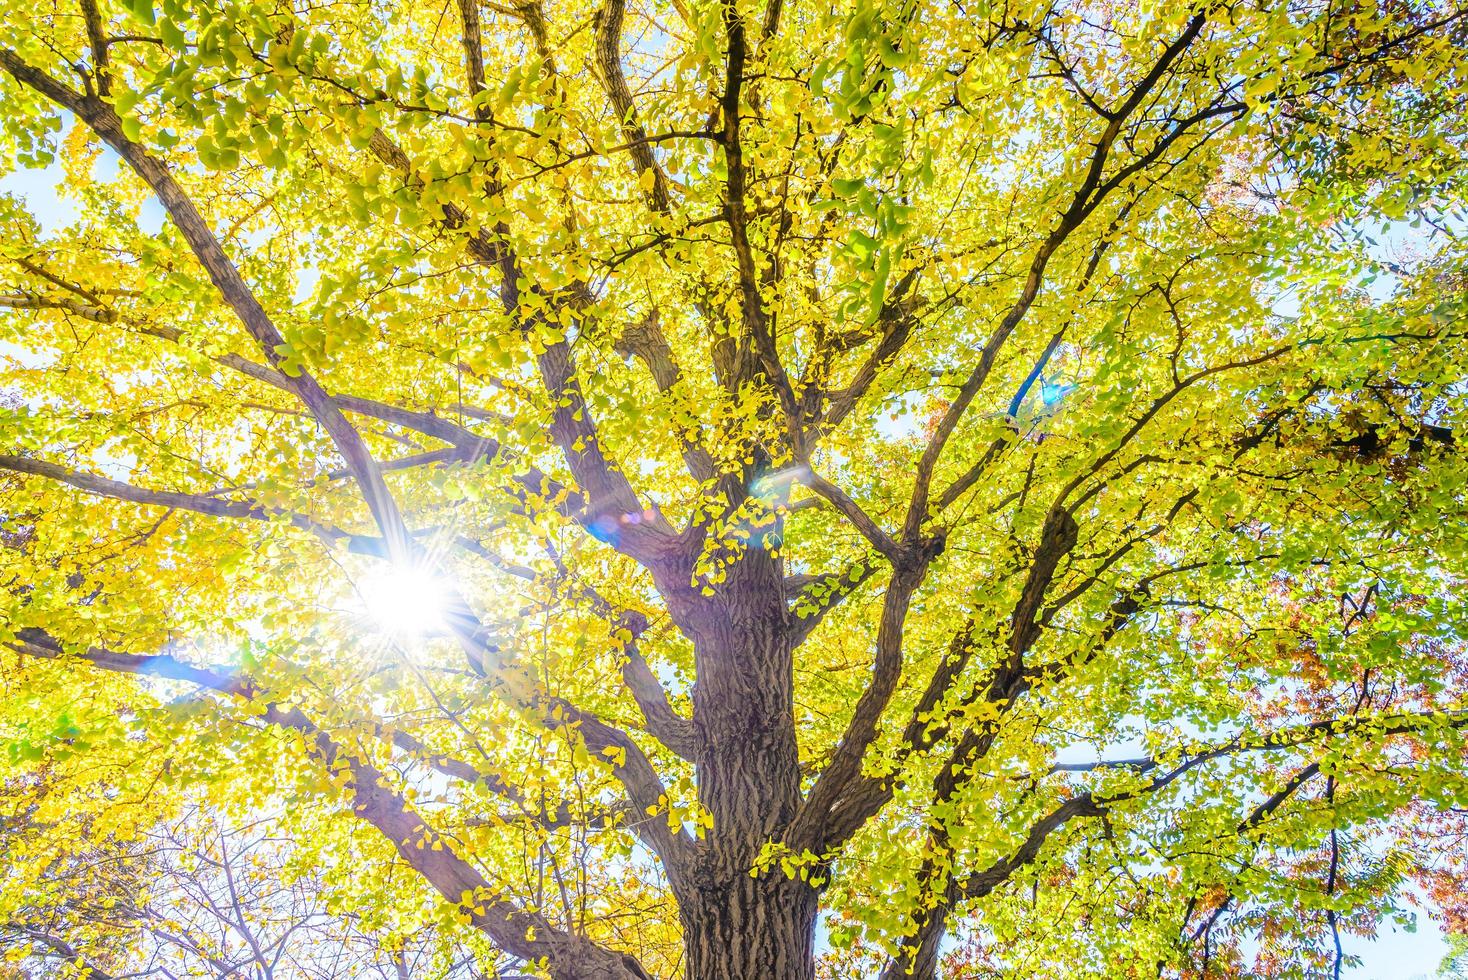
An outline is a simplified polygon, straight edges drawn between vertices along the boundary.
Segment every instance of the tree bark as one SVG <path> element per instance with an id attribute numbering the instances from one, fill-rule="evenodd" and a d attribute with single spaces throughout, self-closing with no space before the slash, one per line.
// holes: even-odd
<path id="1" fill-rule="evenodd" d="M 730 566 L 723 598 L 694 627 L 698 679 L 693 694 L 701 753 L 698 768 L 699 797 L 713 821 L 679 905 L 687 953 L 686 980 L 811 980 L 814 976 L 813 931 L 819 904 L 817 890 L 775 868 L 756 868 L 763 846 L 781 838 L 801 799 L 799 761 L 793 717 L 793 636 L 784 599 L 782 562 L 756 540 L 740 560 Z"/>
<path id="2" fill-rule="evenodd" d="M 747 871 L 738 879 L 708 890 L 695 901 L 685 904 L 682 914 L 687 960 L 685 980 L 813 980 L 815 972 L 813 941 L 819 893 L 802 880 L 788 878 L 777 867 L 752 878 Z"/>

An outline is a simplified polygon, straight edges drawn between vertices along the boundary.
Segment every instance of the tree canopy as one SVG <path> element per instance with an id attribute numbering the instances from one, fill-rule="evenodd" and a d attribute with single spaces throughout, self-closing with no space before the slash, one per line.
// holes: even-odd
<path id="1" fill-rule="evenodd" d="M 15 968 L 73 977 L 214 975 L 210 960 L 122 938 L 189 892 L 140 856 L 160 834 L 269 825 L 271 894 L 324 894 L 333 936 L 404 975 L 548 976 L 557 980 L 811 980 L 815 977 L 1341 977 L 1350 943 L 1426 900 L 1449 931 L 1468 930 L 1468 650 L 1463 269 L 1468 21 L 1458 4 L 1409 0 L 1225 0 L 1205 3 L 714 0 L 319 0 L 5 0 L 0 62 L 0 167 L 59 167 L 77 216 L 63 222 L 0 197 L 0 841 L 0 943 Z M 257 955 L 243 975 L 312 976 L 309 956 L 273 975 Z M 269 935 L 257 912 L 230 934 Z"/>

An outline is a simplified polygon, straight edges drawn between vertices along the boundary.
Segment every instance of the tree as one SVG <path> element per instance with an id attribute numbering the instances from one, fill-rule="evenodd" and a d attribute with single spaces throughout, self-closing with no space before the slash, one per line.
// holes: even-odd
<path id="1" fill-rule="evenodd" d="M 81 216 L 63 228 L 4 203 L 4 468 L 7 806 L 44 811 L 64 797 L 126 831 L 191 786 L 231 801 L 282 791 L 333 829 L 308 843 L 327 860 L 350 841 L 364 904 L 391 904 L 410 868 L 455 917 L 521 966 L 563 980 L 846 976 L 1106 976 L 1340 975 L 1342 930 L 1370 931 L 1410 883 L 1440 885 L 1462 872 L 1465 701 L 1463 386 L 1464 10 L 1453 4 L 1391 0 L 1176 4 L 567 2 L 400 4 L 64 0 L 10 5 L 1 56 L 7 165 L 60 164 Z"/>
<path id="2" fill-rule="evenodd" d="M 1461 934 L 1449 936 L 1449 952 L 1444 958 L 1440 966 L 1438 976 L 1450 980 L 1457 980 L 1465 975 L 1464 950 L 1468 943 L 1468 938 Z"/>
<path id="3" fill-rule="evenodd" d="M 475 955 L 440 944 L 429 929 L 408 933 L 377 929 L 379 936 L 363 933 L 358 913 L 344 913 L 330 871 L 293 861 L 296 844 L 287 837 L 274 837 L 286 822 L 280 815 L 259 813 L 242 825 L 197 806 L 133 839 L 92 840 L 83 854 L 13 876 L 0 903 L 0 947 L 11 960 L 67 968 L 93 980 L 120 977 L 315 980 L 346 976 L 390 980 L 427 976 L 483 977 L 473 970 Z M 27 837 L 56 829 L 17 824 L 0 837 L 10 854 L 27 848 Z"/>

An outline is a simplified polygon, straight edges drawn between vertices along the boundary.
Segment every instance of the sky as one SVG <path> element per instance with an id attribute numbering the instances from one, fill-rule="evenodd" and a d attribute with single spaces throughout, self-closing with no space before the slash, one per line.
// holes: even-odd
<path id="1" fill-rule="evenodd" d="M 1386 923 L 1375 939 L 1342 936 L 1344 952 L 1360 958 L 1361 965 L 1342 974 L 1352 980 L 1430 980 L 1436 976 L 1438 967 L 1447 950 L 1446 940 L 1424 910 L 1419 910 L 1416 917 L 1416 932 L 1410 932 Z M 9 193 L 23 198 L 47 234 L 74 222 L 81 215 L 76 202 L 68 197 L 65 190 L 63 169 L 58 162 L 44 169 L 20 170 L 0 177 L 0 193 Z M 160 205 L 150 201 L 138 216 L 139 227 L 155 233 L 162 225 L 164 213 Z M 108 152 L 98 162 L 99 177 L 117 166 L 116 157 Z M 1393 236 L 1385 236 L 1391 244 L 1402 244 Z M 900 422 L 893 422 L 894 432 L 902 427 Z M 0 354 L 7 353 L 0 345 Z"/>

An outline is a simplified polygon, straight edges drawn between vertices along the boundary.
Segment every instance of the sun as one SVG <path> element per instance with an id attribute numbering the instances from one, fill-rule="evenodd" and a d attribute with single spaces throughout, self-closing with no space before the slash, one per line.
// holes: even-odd
<path id="1" fill-rule="evenodd" d="M 358 591 L 364 604 L 367 616 L 384 632 L 400 637 L 421 637 L 444 633 L 446 629 L 446 612 L 451 588 L 432 566 L 419 563 L 389 563 L 376 566 L 358 582 Z"/>

